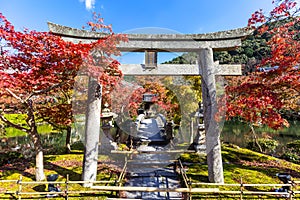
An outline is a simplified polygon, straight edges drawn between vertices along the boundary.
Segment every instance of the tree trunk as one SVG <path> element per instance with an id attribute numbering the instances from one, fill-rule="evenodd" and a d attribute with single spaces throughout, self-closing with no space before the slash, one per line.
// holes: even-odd
<path id="1" fill-rule="evenodd" d="M 40 181 L 45 179 L 44 168 L 43 153 L 43 151 L 38 151 L 40 152 L 36 152 L 36 169 L 35 171 L 36 181 Z"/>
<path id="2" fill-rule="evenodd" d="M 217 121 L 216 121 L 214 117 L 217 111 L 216 87 L 215 78 L 215 71 L 213 57 L 213 50 L 210 48 L 200 49 L 198 60 L 199 58 L 199 64 L 201 68 L 202 74 L 201 79 L 202 87 L 202 91 L 204 110 L 204 120 L 206 136 L 206 148 L 208 169 L 209 179 L 210 182 L 219 183 L 224 183 L 223 173 L 223 169 L 221 152 L 220 133 L 219 125 Z"/>
<path id="3" fill-rule="evenodd" d="M 251 129 L 251 131 L 254 137 L 254 144 L 256 144 L 259 149 L 260 153 L 263 153 L 263 150 L 261 146 L 258 141 L 258 138 L 252 124 L 249 124 L 249 125 Z"/>
<path id="4" fill-rule="evenodd" d="M 102 90 L 101 85 L 99 85 L 97 81 L 90 77 L 89 81 L 88 92 L 88 102 L 86 115 L 85 136 L 85 147 L 83 165 L 83 172 L 82 177 L 83 181 L 95 181 L 97 173 L 98 155 L 99 140 L 100 132 L 100 123 L 101 101 L 101 94 Z M 82 185 L 85 187 L 91 187 L 93 183 L 86 183 Z"/>
<path id="5" fill-rule="evenodd" d="M 67 127 L 66 132 L 67 130 L 66 139 L 66 153 L 70 153 L 71 151 L 71 129 L 72 131 L 71 126 L 72 125 L 68 126 Z"/>
<path id="6" fill-rule="evenodd" d="M 35 122 L 35 118 L 32 105 L 32 100 L 29 99 L 26 103 L 27 107 L 28 105 L 27 112 L 27 116 L 28 116 L 26 121 L 30 128 L 30 129 L 28 132 L 30 136 L 32 139 L 34 145 L 36 160 L 36 170 L 35 168 L 36 181 L 41 181 L 45 179 L 44 169 L 43 154 L 43 150 L 41 142 L 40 136 L 37 131 L 37 127 Z"/>
<path id="7" fill-rule="evenodd" d="M 35 171 L 36 181 L 40 181 L 45 180 L 44 168 L 43 153 L 43 149 L 41 143 L 39 133 L 38 135 L 37 131 L 35 131 L 31 133 L 31 137 L 33 138 L 34 147 L 35 151 L 35 156 L 36 166 Z"/>

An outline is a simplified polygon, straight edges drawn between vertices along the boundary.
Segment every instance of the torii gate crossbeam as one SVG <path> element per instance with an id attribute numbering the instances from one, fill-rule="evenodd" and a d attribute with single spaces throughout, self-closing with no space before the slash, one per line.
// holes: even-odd
<path id="1" fill-rule="evenodd" d="M 161 52 L 196 52 L 200 49 L 205 48 L 211 48 L 218 51 L 221 50 L 226 50 L 233 49 L 241 45 L 241 39 L 249 35 L 250 31 L 252 31 L 247 28 L 241 28 L 237 29 L 212 33 L 200 34 L 126 34 L 128 38 L 128 42 L 122 42 L 117 45 L 118 49 L 122 52 L 144 52 L 149 49 L 154 50 Z M 75 43 L 81 42 L 85 43 L 89 43 L 97 40 L 106 36 L 106 34 L 72 28 L 48 22 L 48 25 L 50 32 L 62 36 L 63 39 L 67 41 L 71 41 Z"/>

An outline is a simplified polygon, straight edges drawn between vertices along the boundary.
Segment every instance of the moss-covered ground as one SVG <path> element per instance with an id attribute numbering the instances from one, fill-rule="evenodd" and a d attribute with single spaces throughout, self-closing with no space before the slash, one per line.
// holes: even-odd
<path id="1" fill-rule="evenodd" d="M 0 199 L 16 199 L 19 197 L 16 193 L 20 188 L 16 181 L 22 179 L 22 182 L 31 182 L 35 180 L 33 160 L 27 160 L 21 157 L 21 158 L 16 157 L 13 159 L 8 159 L 6 164 L 0 166 Z M 52 174 L 58 174 L 59 176 L 56 182 L 65 182 L 68 176 L 69 181 L 81 181 L 82 166 L 83 158 L 83 150 L 81 147 L 78 149 L 74 148 L 70 154 L 50 154 L 44 156 L 44 171 L 46 176 Z M 116 195 L 109 192 L 103 192 L 97 191 L 93 193 L 85 193 L 89 189 L 82 186 L 82 184 L 73 183 L 68 185 L 68 190 L 77 192 L 69 195 L 68 199 L 105 199 L 108 197 L 116 197 Z M 120 173 L 121 169 L 111 164 L 106 164 L 102 161 L 107 161 L 110 159 L 106 156 L 99 156 L 98 169 L 97 181 L 115 181 Z M 46 192 L 48 185 L 40 183 L 42 184 L 22 184 L 22 192 Z M 47 196 L 46 195 L 22 195 L 22 199 L 40 199 Z M 57 197 L 51 197 L 51 199 L 65 199 L 66 195 L 61 195 Z M 59 188 L 63 191 L 66 189 L 66 184 L 62 183 Z M 4 180 L 17 180 L 12 182 L 1 182 Z"/>
<path id="2" fill-rule="evenodd" d="M 224 176 L 224 182 L 227 184 L 283 184 L 276 175 L 278 173 L 289 173 L 292 177 L 293 181 L 300 181 L 300 165 L 289 162 L 270 156 L 252 151 L 233 145 L 222 145 L 222 153 Z M 191 183 L 208 183 L 208 169 L 205 157 L 194 154 L 183 154 L 181 157 L 182 162 L 187 164 L 188 168 L 186 173 Z M 208 195 L 194 194 L 192 199 L 240 199 L 240 195 Z M 252 186 L 250 187 L 243 187 L 243 191 L 270 192 L 274 190 L 274 186 Z M 279 195 L 273 195 L 269 196 L 263 195 L 243 195 L 243 199 L 284 199 L 286 198 Z M 228 191 L 230 190 L 239 191 L 241 187 L 229 186 L 219 186 L 195 185 L 192 187 L 208 187 L 219 188 L 220 191 Z M 296 195 L 295 194 L 294 199 L 300 199 L 300 196 Z M 295 185 L 294 190 L 300 190 Z M 280 188 L 279 186 L 275 188 Z"/>
<path id="3" fill-rule="evenodd" d="M 281 172 L 290 173 L 294 180 L 300 180 L 300 165 L 295 164 L 266 155 L 258 153 L 232 145 L 222 145 L 222 153 L 225 183 L 251 183 L 255 184 L 260 183 L 268 184 L 277 183 L 281 183 L 276 174 Z M 68 175 L 71 181 L 81 181 L 83 153 L 82 149 L 73 147 L 72 153 L 68 154 L 49 154 L 44 156 L 45 170 L 45 174 L 59 174 L 58 181 L 66 181 Z M 34 181 L 34 170 L 33 161 L 18 157 L 12 160 L 9 160 L 0 167 L 0 180 L 18 180 L 22 175 L 22 181 Z M 192 183 L 208 182 L 208 171 L 205 157 L 197 154 L 183 154 L 181 157 L 182 162 L 187 166 L 187 175 Z M 112 164 L 103 164 L 110 159 L 102 155 L 99 160 L 97 180 L 116 180 L 121 170 L 120 167 L 117 167 Z M 69 184 L 67 189 L 74 191 L 81 191 L 81 193 L 74 194 L 70 194 L 69 199 L 104 199 L 107 197 L 117 197 L 115 193 L 98 191 L 91 194 L 83 194 L 87 189 L 80 184 Z M 10 192 L 15 193 L 20 188 L 16 182 L 0 182 L 0 199 L 13 199 L 19 197 L 15 194 L 7 194 Z M 217 194 L 213 195 L 194 194 L 192 199 L 240 199 L 240 196 L 224 195 Z M 22 192 L 40 192 L 47 191 L 47 184 L 32 184 L 28 185 L 22 184 Z M 278 196 L 249 196 L 245 195 L 242 199 L 282 199 Z M 273 188 L 266 187 L 245 187 L 244 190 L 255 191 L 269 191 Z M 220 190 L 224 191 L 233 190 L 239 190 L 239 187 L 234 187 L 218 186 Z M 44 196 L 31 195 L 21 199 L 39 199 Z M 206 186 L 201 185 L 193 187 L 217 187 L 215 186 Z M 52 199 L 64 199 L 64 196 L 51 198 Z M 66 186 L 62 184 L 60 189 L 64 190 Z"/>

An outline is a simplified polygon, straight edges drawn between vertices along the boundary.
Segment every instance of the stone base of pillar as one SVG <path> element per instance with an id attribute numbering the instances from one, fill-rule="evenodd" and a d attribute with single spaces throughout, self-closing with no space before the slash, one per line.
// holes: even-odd
<path id="1" fill-rule="evenodd" d="M 117 143 L 112 141 L 111 138 L 109 138 L 107 134 L 103 133 L 101 133 L 99 149 L 99 153 L 102 154 L 110 154 L 111 152 L 111 150 L 117 150 L 118 148 L 118 147 Z M 103 127 L 102 129 L 104 129 Z M 105 133 L 105 130 L 104 131 Z"/>
<path id="2" fill-rule="evenodd" d="M 194 150 L 199 153 L 203 152 L 204 154 L 206 151 L 206 145 L 205 144 L 193 143 L 189 146 L 188 150 Z"/>
<path id="3" fill-rule="evenodd" d="M 193 144 L 194 146 L 195 151 L 198 152 L 206 152 L 206 145 L 204 144 Z"/>
<path id="4" fill-rule="evenodd" d="M 205 152 L 206 150 L 206 140 L 205 131 L 201 130 L 199 130 L 193 142 L 188 149 L 191 150 L 195 150 L 197 152 Z"/>

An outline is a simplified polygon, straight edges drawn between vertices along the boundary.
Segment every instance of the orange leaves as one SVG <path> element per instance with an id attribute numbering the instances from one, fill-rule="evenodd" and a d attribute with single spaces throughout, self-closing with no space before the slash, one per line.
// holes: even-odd
<path id="1" fill-rule="evenodd" d="M 70 114 L 71 108 L 60 103 L 69 102 L 66 98 L 60 102 L 44 107 L 39 105 L 43 103 L 41 99 L 50 94 L 57 98 L 61 98 L 59 91 L 67 92 L 73 88 L 74 78 L 77 74 L 78 70 L 85 66 L 87 72 L 96 77 L 103 85 L 105 97 L 109 100 L 109 93 L 120 80 L 123 74 L 119 69 L 119 63 L 111 56 L 120 54 L 115 45 L 122 41 L 126 41 L 126 35 L 113 34 L 111 26 L 103 24 L 103 19 L 97 18 L 96 14 L 94 20 L 88 24 L 94 30 L 100 30 L 103 34 L 107 34 L 107 37 L 92 43 L 88 44 L 66 42 L 60 37 L 47 32 L 43 32 L 24 30 L 23 32 L 15 31 L 14 27 L 0 12 L 0 37 L 2 40 L 0 44 L 4 44 L 9 47 L 9 51 L 2 51 L 0 58 L 0 96 L 10 96 L 4 89 L 8 87 L 18 96 L 25 99 L 29 98 L 33 99 L 36 111 L 40 111 L 43 118 L 51 119 L 52 122 L 68 125 L 71 118 Z M 99 52 L 99 56 L 95 56 L 95 51 Z M 24 113 L 24 107 L 18 111 Z"/>
<path id="2" fill-rule="evenodd" d="M 104 24 L 104 20 L 105 19 L 101 18 L 101 15 L 94 12 L 93 15 L 92 21 L 87 22 L 87 24 L 90 30 L 93 31 L 98 31 L 104 33 L 113 33 L 112 28 L 112 26 L 110 25 L 106 25 Z M 84 25 L 83 28 L 85 28 Z"/>
<path id="3" fill-rule="evenodd" d="M 287 16 L 285 17 L 290 16 L 290 10 L 296 7 L 297 3 L 296 1 L 286 0 L 281 0 L 278 6 L 275 7 L 270 13 L 271 16 L 273 17 L 277 17 L 281 15 L 285 16 Z"/>
<path id="4" fill-rule="evenodd" d="M 256 25 L 260 26 L 264 19 L 268 22 L 257 29 L 259 34 L 269 33 L 270 38 L 267 44 L 271 47 L 271 54 L 263 59 L 258 67 L 273 67 L 273 70 L 261 73 L 257 72 L 249 75 L 251 76 L 232 79 L 226 89 L 227 94 L 222 98 L 223 104 L 220 104 L 220 109 L 224 110 L 227 109 L 227 117 L 239 117 L 246 121 L 257 124 L 265 124 L 274 129 L 278 129 L 284 126 L 288 126 L 288 122 L 282 118 L 281 114 L 284 109 L 292 109 L 296 112 L 300 110 L 300 105 L 292 99 L 299 99 L 300 93 L 300 86 L 299 82 L 300 78 L 299 67 L 300 59 L 300 43 L 299 38 L 300 32 L 298 24 L 300 20 L 299 15 L 299 9 L 296 9 L 296 2 L 293 0 L 278 0 L 278 5 L 272 10 L 268 16 L 263 14 L 261 10 L 254 13 L 249 20 L 249 25 L 253 26 Z M 228 102 L 225 105 L 224 101 Z"/>
<path id="5" fill-rule="evenodd" d="M 266 21 L 265 17 L 262 12 L 262 10 L 259 10 L 252 14 L 251 18 L 248 21 L 248 26 L 254 28 L 256 27 L 254 25 L 258 23 L 264 23 Z"/>
<path id="6" fill-rule="evenodd" d="M 72 115 L 71 104 L 63 104 L 53 105 L 53 103 L 48 103 L 50 104 L 45 104 L 38 107 L 39 109 L 38 116 L 43 119 L 52 124 L 54 124 L 62 126 L 66 126 L 71 125 L 72 121 Z"/>
<path id="7" fill-rule="evenodd" d="M 250 94 L 239 94 L 238 91 L 236 96 L 227 96 L 227 104 L 223 106 L 227 106 L 227 117 L 231 118 L 232 117 L 237 117 L 241 118 L 246 121 L 256 124 L 266 124 L 272 128 L 277 129 L 286 125 L 285 120 L 283 120 L 278 112 L 282 106 L 280 99 L 276 98 L 276 94 L 269 93 L 265 91 L 259 93 L 258 92 Z"/>
<path id="8" fill-rule="evenodd" d="M 100 78 L 103 84 L 115 85 L 122 75 L 121 71 L 117 69 L 119 64 L 110 56 L 114 55 L 119 55 L 119 51 L 116 48 L 116 44 L 121 41 L 125 41 L 126 37 L 123 35 L 119 35 L 111 34 L 106 38 L 90 44 L 74 44 L 63 40 L 59 37 L 45 32 L 30 31 L 26 30 L 22 32 L 15 31 L 13 26 L 8 22 L 4 16 L 0 14 L 1 19 L 0 28 L 0 38 L 5 39 L 4 43 L 8 45 L 12 50 L 9 52 L 3 52 L 1 63 L 1 67 L 3 71 L 11 69 L 15 71 L 11 78 L 13 83 L 24 71 L 24 70 L 31 73 L 22 74 L 23 82 L 19 86 L 21 91 L 28 94 L 34 92 L 35 89 L 41 90 L 45 89 L 51 85 L 63 82 L 68 82 L 72 81 L 81 65 L 84 64 L 91 67 L 88 71 Z M 99 63 L 93 59 L 93 53 L 91 49 L 101 52 L 102 56 Z M 94 23 L 89 25 L 91 25 L 97 28 L 110 29 L 110 26 L 105 26 L 103 23 L 98 25 Z M 98 22 L 103 22 L 99 18 Z"/>
<path id="9" fill-rule="evenodd" d="M 138 108 L 142 105 L 143 95 L 143 94 L 147 93 L 157 95 L 153 97 L 152 96 L 152 100 L 157 106 L 158 112 L 163 113 L 169 116 L 171 116 L 175 114 L 175 113 L 179 108 L 179 107 L 178 103 L 172 101 L 171 97 L 167 95 L 169 91 L 163 84 L 156 82 L 145 82 L 143 86 L 136 89 L 131 93 L 129 99 L 128 97 L 128 102 L 127 109 L 131 117 L 133 117 L 137 116 L 137 112 Z"/>
<path id="10" fill-rule="evenodd" d="M 277 5 L 275 5 L 274 9 L 270 12 L 269 16 L 265 15 L 261 9 L 253 13 L 251 17 L 248 21 L 248 26 L 254 28 L 255 28 L 257 24 L 259 26 L 266 22 L 268 22 L 280 20 L 290 17 L 292 17 L 297 16 L 294 14 L 300 10 L 296 8 L 297 4 L 296 0 L 280 0 L 276 1 Z M 274 0 L 273 3 L 274 4 L 275 4 Z"/>
<path id="11" fill-rule="evenodd" d="M 121 79 L 123 75 L 119 67 L 120 63 L 116 60 L 111 57 L 114 56 L 119 56 L 120 54 L 119 50 L 118 50 L 116 45 L 122 41 L 124 42 L 128 41 L 126 35 L 120 34 L 114 34 L 110 25 L 105 25 L 101 17 L 95 13 L 93 13 L 93 21 L 87 23 L 91 31 L 99 31 L 104 34 L 105 37 L 97 41 L 90 44 L 90 49 L 88 53 L 84 57 L 84 61 L 83 65 L 86 67 L 85 69 L 87 73 L 91 76 L 95 77 L 103 85 L 104 95 L 104 101 L 110 101 L 110 96 L 109 98 L 110 93 L 115 87 Z"/>

